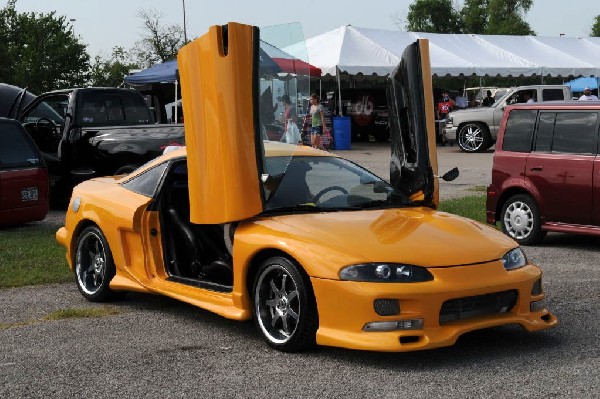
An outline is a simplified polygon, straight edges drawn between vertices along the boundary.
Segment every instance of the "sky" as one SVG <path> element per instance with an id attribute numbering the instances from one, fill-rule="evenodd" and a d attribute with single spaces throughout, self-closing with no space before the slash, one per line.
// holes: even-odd
<path id="1" fill-rule="evenodd" d="M 265 26 L 296 22 L 301 22 L 305 38 L 316 36 L 344 25 L 391 30 L 404 30 L 404 23 L 411 0 L 331 0 L 327 1 L 307 0 L 302 1 L 272 0 L 124 0 L 17 0 L 16 7 L 19 12 L 46 12 L 54 11 L 72 21 L 74 31 L 88 46 L 88 52 L 93 57 L 97 55 L 108 57 L 114 46 L 122 46 L 128 51 L 142 35 L 141 20 L 138 16 L 139 10 L 155 9 L 163 15 L 161 20 L 163 25 L 178 24 L 183 25 L 183 5 L 185 2 L 187 35 L 190 39 L 204 34 L 210 26 L 224 24 L 228 22 L 239 22 L 259 26 Z M 533 6 L 525 18 L 538 36 L 558 36 L 562 34 L 572 37 L 588 36 L 596 14 L 600 16 L 600 0 L 534 0 Z M 5 7 L 7 0 L 0 0 L 0 5 Z"/>

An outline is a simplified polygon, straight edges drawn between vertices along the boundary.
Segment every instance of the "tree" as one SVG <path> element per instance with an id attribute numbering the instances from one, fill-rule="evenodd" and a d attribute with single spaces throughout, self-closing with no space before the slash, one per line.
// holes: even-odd
<path id="1" fill-rule="evenodd" d="M 38 93 L 61 88 L 85 85 L 88 79 L 89 57 L 85 46 L 73 33 L 71 27 L 64 16 L 58 16 L 54 11 L 47 14 L 39 13 L 17 13 L 15 9 L 16 0 L 9 0 L 7 4 L 0 12 L 0 81 L 22 87 L 28 87 L 30 91 Z"/>
<path id="2" fill-rule="evenodd" d="M 510 35 L 534 35 L 535 33 L 524 19 L 524 15 L 530 10 L 534 0 L 490 0 L 487 8 L 489 19 L 485 34 Z"/>
<path id="3" fill-rule="evenodd" d="M 596 15 L 594 22 L 595 21 L 592 27 L 590 32 L 590 36 L 599 37 L 600 37 L 600 15 Z"/>
<path id="4" fill-rule="evenodd" d="M 128 59 L 128 57 L 123 47 L 116 46 L 113 48 L 111 58 L 105 59 L 98 55 L 95 58 L 90 69 L 90 83 L 92 86 L 103 87 L 116 87 L 120 86 L 125 76 L 127 76 L 131 69 L 137 69 L 138 65 Z"/>
<path id="5" fill-rule="evenodd" d="M 489 18 L 488 11 L 488 5 L 490 0 L 465 0 L 462 8 L 460 11 L 461 24 L 463 33 L 481 34 L 485 33 Z"/>
<path id="6" fill-rule="evenodd" d="M 178 25 L 174 25 L 162 26 L 161 21 L 163 14 L 155 9 L 148 10 L 140 10 L 137 15 L 142 19 L 144 34 L 141 40 L 137 42 L 132 51 L 139 66 L 149 67 L 157 63 L 168 61 L 176 58 L 179 50 L 185 43 L 184 38 L 184 32 L 182 27 Z"/>
<path id="7" fill-rule="evenodd" d="M 528 12 L 533 3 L 533 0 L 465 0 L 460 15 L 463 33 L 510 35 L 534 35 L 535 33 L 524 19 L 524 15 Z"/>
<path id="8" fill-rule="evenodd" d="M 407 30 L 410 31 L 440 33 L 460 33 L 460 15 L 453 7 L 450 0 L 417 0 L 409 6 L 409 11 L 407 17 Z"/>

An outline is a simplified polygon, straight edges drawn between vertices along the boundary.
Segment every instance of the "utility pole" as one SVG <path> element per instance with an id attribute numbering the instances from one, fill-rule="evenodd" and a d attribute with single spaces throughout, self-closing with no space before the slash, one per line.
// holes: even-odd
<path id="1" fill-rule="evenodd" d="M 183 26 L 184 38 L 184 42 L 187 43 L 188 41 L 187 37 L 186 24 L 186 13 L 185 4 L 185 0 L 182 0 L 183 8 Z"/>

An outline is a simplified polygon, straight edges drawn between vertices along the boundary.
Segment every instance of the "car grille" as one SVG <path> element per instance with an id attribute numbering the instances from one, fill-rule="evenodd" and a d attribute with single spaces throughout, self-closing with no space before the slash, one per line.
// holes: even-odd
<path id="1" fill-rule="evenodd" d="M 510 290 L 497 293 L 482 295 L 478 296 L 466 297 L 449 300 L 443 303 L 440 313 L 439 320 L 440 325 L 454 321 L 467 319 L 475 317 L 509 312 L 516 305 L 518 297 L 517 290 Z"/>

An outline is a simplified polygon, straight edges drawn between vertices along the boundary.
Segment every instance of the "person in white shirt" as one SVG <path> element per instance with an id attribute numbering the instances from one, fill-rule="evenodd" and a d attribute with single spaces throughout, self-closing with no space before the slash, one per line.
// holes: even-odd
<path id="1" fill-rule="evenodd" d="M 598 98 L 597 96 L 592 94 L 591 91 L 592 90 L 588 87 L 587 86 L 584 90 L 583 95 L 579 97 L 580 102 L 581 101 L 592 100 L 598 100 Z"/>
<path id="2" fill-rule="evenodd" d="M 535 101 L 532 97 L 532 96 L 529 92 L 525 92 L 527 93 L 524 93 L 524 99 L 525 103 L 535 103 Z"/>

